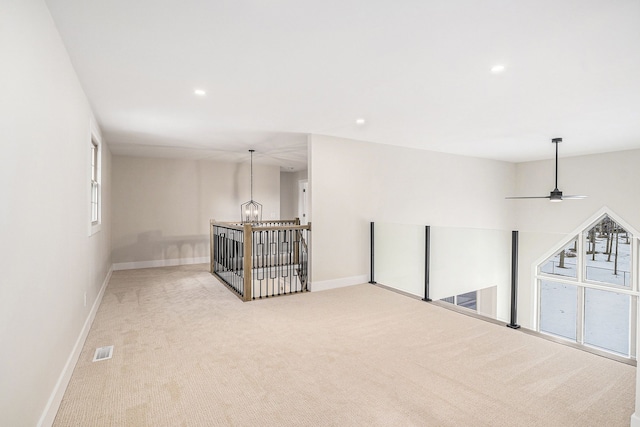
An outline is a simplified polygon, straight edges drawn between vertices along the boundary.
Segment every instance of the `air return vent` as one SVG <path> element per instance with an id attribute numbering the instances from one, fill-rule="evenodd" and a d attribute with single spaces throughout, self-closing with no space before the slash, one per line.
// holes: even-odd
<path id="1" fill-rule="evenodd" d="M 112 346 L 114 345 L 97 348 L 94 357 L 93 362 L 104 360 L 113 358 L 112 357 L 113 351 L 114 346 Z"/>

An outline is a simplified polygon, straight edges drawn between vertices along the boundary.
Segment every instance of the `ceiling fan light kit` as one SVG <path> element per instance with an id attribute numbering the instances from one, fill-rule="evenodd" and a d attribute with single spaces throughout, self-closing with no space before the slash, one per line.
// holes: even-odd
<path id="1" fill-rule="evenodd" d="M 564 195 L 563 197 L 563 192 L 558 189 L 558 144 L 562 142 L 562 138 L 553 138 L 552 143 L 556 145 L 555 152 L 555 188 L 551 191 L 549 196 L 520 196 L 506 197 L 506 199 L 548 199 L 552 202 L 560 202 L 566 199 L 583 199 L 587 197 L 582 195 Z"/>
<path id="2" fill-rule="evenodd" d="M 562 191 L 555 189 L 556 190 L 552 191 L 549 197 L 551 202 L 561 202 L 562 200 Z"/>

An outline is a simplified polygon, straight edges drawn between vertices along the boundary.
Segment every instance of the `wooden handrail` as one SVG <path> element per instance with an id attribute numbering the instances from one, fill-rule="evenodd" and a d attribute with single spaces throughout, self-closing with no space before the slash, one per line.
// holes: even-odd
<path id="1" fill-rule="evenodd" d="M 260 231 L 281 230 L 309 230 L 311 229 L 310 225 L 294 225 L 290 226 L 278 226 L 256 227 L 251 227 L 252 231 Z"/>
<path id="2" fill-rule="evenodd" d="M 251 230 L 254 231 L 286 230 L 311 230 L 311 224 L 303 225 L 294 225 L 296 224 L 295 220 L 285 220 L 263 221 L 265 222 L 287 224 L 291 225 L 267 226 L 254 226 L 251 224 L 244 224 L 233 222 L 224 222 L 220 221 L 210 220 L 210 225 L 214 226 L 218 226 L 241 231 L 245 230 L 246 225 L 251 225 Z"/>
<path id="3" fill-rule="evenodd" d="M 210 226 L 216 226 L 223 227 L 240 231 L 244 231 L 244 227 L 242 225 L 238 225 L 234 223 L 226 222 L 220 222 L 212 220 L 210 222 Z"/>
<path id="4" fill-rule="evenodd" d="M 260 224 L 284 224 L 279 226 L 290 225 L 295 226 L 301 224 L 297 220 L 283 220 L 263 221 L 256 223 L 251 223 L 252 226 L 257 227 L 255 226 L 264 227 L 271 227 L 269 226 L 264 226 Z M 222 226 L 235 228 L 237 227 L 241 228 L 250 223 L 245 223 L 234 221 L 219 221 L 212 219 L 210 221 L 210 225 Z"/>

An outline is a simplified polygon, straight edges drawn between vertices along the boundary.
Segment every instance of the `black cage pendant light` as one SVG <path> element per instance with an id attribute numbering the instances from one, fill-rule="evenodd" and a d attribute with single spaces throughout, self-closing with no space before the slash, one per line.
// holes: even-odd
<path id="1" fill-rule="evenodd" d="M 254 150 L 250 148 L 249 152 L 251 153 L 251 188 L 251 200 L 242 204 L 241 207 L 241 213 L 242 223 L 256 223 L 261 222 L 262 216 L 262 204 L 259 203 L 253 200 L 253 161 L 252 161 Z"/>

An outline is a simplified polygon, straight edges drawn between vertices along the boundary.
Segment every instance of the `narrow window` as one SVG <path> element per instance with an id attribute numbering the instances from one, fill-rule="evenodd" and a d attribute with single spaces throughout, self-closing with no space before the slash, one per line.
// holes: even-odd
<path id="1" fill-rule="evenodd" d="M 91 222 L 93 226 L 99 223 L 100 199 L 100 187 L 99 164 L 99 148 L 97 143 L 92 138 L 91 143 L 91 183 L 90 181 L 91 189 Z"/>

